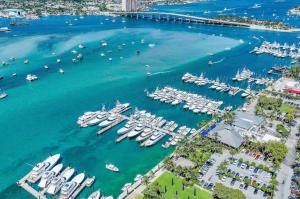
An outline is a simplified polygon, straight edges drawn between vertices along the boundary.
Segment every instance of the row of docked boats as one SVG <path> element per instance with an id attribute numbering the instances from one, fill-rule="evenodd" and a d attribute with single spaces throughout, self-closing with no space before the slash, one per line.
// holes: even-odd
<path id="1" fill-rule="evenodd" d="M 296 44 L 289 45 L 286 43 L 282 44 L 275 42 L 272 43 L 267 41 L 264 41 L 261 45 L 260 47 L 255 47 L 252 52 L 256 53 L 257 54 L 270 54 L 276 57 L 283 58 L 289 57 L 293 59 L 297 59 L 300 58 L 300 48 L 295 45 Z"/>
<path id="2" fill-rule="evenodd" d="M 102 109 L 98 111 L 92 112 L 86 112 L 81 116 L 78 118 L 77 123 L 80 127 L 84 127 L 93 126 L 97 125 L 101 127 L 105 127 L 108 126 L 113 123 L 119 119 L 119 114 L 129 109 L 130 108 L 130 104 L 128 103 L 124 103 L 122 104 L 118 101 L 117 100 L 115 107 L 112 109 L 108 111 L 105 110 L 105 106 L 102 106 Z"/>
<path id="3" fill-rule="evenodd" d="M 221 114 L 222 112 L 219 108 L 223 103 L 223 101 L 216 101 L 212 100 L 200 95 L 183 91 L 170 87 L 167 86 L 162 89 L 155 88 L 157 89 L 152 93 L 148 93 L 147 91 L 147 96 L 161 102 L 173 105 L 177 105 L 181 103 L 185 103 L 184 104 L 183 108 L 191 111 L 198 114 L 199 113 L 205 113 L 209 115 L 216 114 Z"/>
<path id="4" fill-rule="evenodd" d="M 43 161 L 39 163 L 34 166 L 25 180 L 26 181 L 33 184 L 38 182 L 37 186 L 40 188 L 40 193 L 46 193 L 53 196 L 58 194 L 60 191 L 60 198 L 63 199 L 73 198 L 74 194 L 79 187 L 83 184 L 86 178 L 84 173 L 82 173 L 75 175 L 75 168 L 67 167 L 64 169 L 63 163 L 59 163 L 61 158 L 61 154 L 57 154 L 48 157 Z M 89 178 L 85 181 L 88 182 L 85 186 L 90 186 L 94 181 L 95 177 Z M 23 182 L 19 181 L 18 183 L 20 186 Z"/>
<path id="5" fill-rule="evenodd" d="M 173 134 L 175 135 L 171 137 L 163 144 L 162 145 L 163 148 L 170 148 L 168 147 L 173 146 L 178 145 L 176 144 L 186 138 L 188 134 L 192 135 L 193 134 L 196 132 L 196 129 L 192 129 L 185 126 L 180 126 L 182 127 L 179 127 L 176 134 Z"/>
<path id="6" fill-rule="evenodd" d="M 166 133 L 165 131 L 161 130 L 163 125 L 167 126 L 169 131 L 171 129 L 171 125 L 176 128 L 177 127 L 174 121 L 172 122 L 168 122 L 162 117 L 157 117 L 157 116 L 145 111 L 145 110 L 140 111 L 136 109 L 134 113 L 132 114 L 127 122 L 124 127 L 121 128 L 116 132 L 120 135 L 127 133 L 127 138 L 131 139 L 135 138 L 137 142 L 139 142 L 141 147 L 142 146 L 148 147 L 155 144 L 159 141 L 164 137 L 165 137 Z"/>

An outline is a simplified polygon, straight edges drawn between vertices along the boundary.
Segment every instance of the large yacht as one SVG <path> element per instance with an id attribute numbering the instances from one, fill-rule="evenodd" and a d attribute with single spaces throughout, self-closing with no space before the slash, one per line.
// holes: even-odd
<path id="1" fill-rule="evenodd" d="M 139 142 L 143 141 L 147 139 L 152 135 L 153 131 L 151 128 L 147 128 L 145 129 L 144 130 L 144 131 L 141 135 L 136 138 L 136 141 L 140 141 Z"/>
<path id="2" fill-rule="evenodd" d="M 34 183 L 38 181 L 41 177 L 43 173 L 44 172 L 49 170 L 53 168 L 53 166 L 57 163 L 60 158 L 60 154 L 56 154 L 56 155 L 51 156 L 47 158 L 47 159 L 42 162 L 38 163 L 32 170 L 30 175 L 27 180 L 32 183 Z"/>
<path id="3" fill-rule="evenodd" d="M 144 128 L 144 125 L 140 123 L 135 127 L 135 129 L 129 132 L 128 137 L 128 138 L 132 138 L 140 134 L 140 132 L 141 134 Z"/>
<path id="4" fill-rule="evenodd" d="M 49 185 L 49 184 L 54 177 L 62 170 L 63 166 L 63 164 L 58 164 L 49 171 L 46 171 L 44 172 L 38 185 L 40 188 L 44 188 Z"/>
<path id="5" fill-rule="evenodd" d="M 145 146 L 151 146 L 155 144 L 165 136 L 165 134 L 160 132 L 156 132 L 146 141 Z"/>
<path id="6" fill-rule="evenodd" d="M 108 118 L 108 119 L 104 121 L 99 124 L 100 127 L 104 127 L 108 126 L 117 120 L 117 115 L 113 114 L 111 114 Z"/>
<path id="7" fill-rule="evenodd" d="M 67 184 L 64 184 L 61 190 L 61 198 L 64 199 L 68 199 L 80 185 L 83 181 L 85 177 L 85 174 L 83 173 L 79 173 L 81 174 L 76 175 L 71 181 L 66 183 Z"/>
<path id="8" fill-rule="evenodd" d="M 63 174 L 52 179 L 50 184 L 47 190 L 47 194 L 48 193 L 52 195 L 55 195 L 61 188 L 73 175 L 75 171 L 73 168 L 69 168 L 63 172 Z"/>
<path id="9" fill-rule="evenodd" d="M 1 93 L 0 94 L 0 99 L 3 99 L 7 97 L 9 95 L 7 93 L 3 92 Z"/>
<path id="10" fill-rule="evenodd" d="M 121 135 L 124 134 L 128 132 L 133 128 L 134 128 L 134 123 L 135 125 L 134 121 L 130 120 L 125 124 L 125 126 L 121 128 L 117 131 L 117 134 Z"/>
<path id="11" fill-rule="evenodd" d="M 100 122 L 104 121 L 107 117 L 105 112 L 102 112 L 96 116 L 97 117 L 93 119 L 88 122 L 89 127 L 90 126 L 93 126 L 100 123 Z"/>
<path id="12" fill-rule="evenodd" d="M 86 199 L 100 199 L 101 195 L 101 194 L 100 190 L 98 190 L 90 194 L 88 198 Z"/>

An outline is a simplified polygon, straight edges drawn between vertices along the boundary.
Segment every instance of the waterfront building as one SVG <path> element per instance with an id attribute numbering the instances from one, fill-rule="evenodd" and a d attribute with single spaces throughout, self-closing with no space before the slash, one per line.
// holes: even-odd
<path id="1" fill-rule="evenodd" d="M 122 0 L 122 11 L 127 12 L 134 12 L 138 10 L 137 0 Z"/>

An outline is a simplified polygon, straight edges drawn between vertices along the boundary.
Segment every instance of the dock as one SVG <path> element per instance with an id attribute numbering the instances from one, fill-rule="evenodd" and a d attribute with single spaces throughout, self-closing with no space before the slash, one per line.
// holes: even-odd
<path id="1" fill-rule="evenodd" d="M 29 185 L 26 181 L 29 176 L 30 176 L 31 172 L 29 172 L 29 173 L 20 180 L 19 180 L 17 184 L 26 191 L 34 197 L 38 199 L 47 199 L 44 195 L 43 193 L 39 192 Z"/>
<path id="2" fill-rule="evenodd" d="M 117 120 L 117 121 L 110 125 L 104 128 L 103 128 L 97 132 L 97 135 L 99 135 L 103 134 L 110 129 L 124 121 L 126 119 L 123 117 L 119 117 L 121 118 Z"/>
<path id="3" fill-rule="evenodd" d="M 126 138 L 127 138 L 130 131 L 129 132 L 122 135 L 117 138 L 115 142 L 118 143 L 125 139 Z"/>

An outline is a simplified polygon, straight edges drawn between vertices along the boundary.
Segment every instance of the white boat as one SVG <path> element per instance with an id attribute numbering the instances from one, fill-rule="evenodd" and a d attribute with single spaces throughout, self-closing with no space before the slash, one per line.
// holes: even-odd
<path id="1" fill-rule="evenodd" d="M 68 199 L 80 185 L 83 181 L 85 177 L 85 174 L 83 173 L 81 173 L 77 175 L 69 182 L 65 183 L 61 189 L 61 198 L 64 199 Z"/>
<path id="2" fill-rule="evenodd" d="M 155 44 L 150 44 L 148 45 L 150 48 L 154 48 L 155 46 Z"/>
<path id="3" fill-rule="evenodd" d="M 29 60 L 25 60 L 24 63 L 25 64 L 29 64 Z"/>
<path id="4" fill-rule="evenodd" d="M 101 119 L 100 119 L 96 117 L 96 118 L 93 119 L 88 122 L 88 124 L 89 126 L 93 126 L 99 124 L 101 121 Z"/>
<path id="5" fill-rule="evenodd" d="M 63 164 L 58 164 L 49 171 L 45 171 L 42 176 L 40 181 L 38 185 L 40 188 L 44 188 L 49 185 L 52 179 L 58 175 L 58 173 L 62 170 L 63 166 Z"/>
<path id="6" fill-rule="evenodd" d="M 0 32 L 7 32 L 12 31 L 7 27 L 0 27 Z"/>
<path id="7" fill-rule="evenodd" d="M 34 81 L 38 79 L 38 77 L 37 76 L 32 74 L 29 74 L 26 76 L 26 80 L 30 81 Z"/>
<path id="8" fill-rule="evenodd" d="M 39 163 L 35 166 L 34 167 L 31 172 L 28 178 L 27 177 L 27 181 L 32 182 L 30 183 L 35 183 L 36 181 L 40 179 L 43 173 L 44 172 L 49 170 L 53 168 L 53 166 L 57 163 L 60 158 L 60 154 L 55 154 L 57 155 L 50 156 L 45 160 L 44 161 Z"/>
<path id="9" fill-rule="evenodd" d="M 106 55 L 103 53 L 101 53 L 100 56 L 103 57 Z"/>
<path id="10" fill-rule="evenodd" d="M 132 138 L 138 135 L 143 131 L 144 127 L 144 124 L 143 126 L 140 122 L 135 128 L 134 130 L 130 131 L 127 137 L 130 138 Z"/>
<path id="11" fill-rule="evenodd" d="M 111 164 L 106 164 L 106 169 L 107 169 L 114 172 L 119 172 L 119 167 L 118 169 L 115 165 Z"/>
<path id="12" fill-rule="evenodd" d="M 3 92 L 0 94 L 0 99 L 3 99 L 7 97 L 9 95 L 7 93 Z"/>
<path id="13" fill-rule="evenodd" d="M 115 115 L 110 115 L 107 120 L 104 121 L 99 124 L 100 127 L 104 127 L 108 126 L 117 120 L 117 116 Z"/>
<path id="14" fill-rule="evenodd" d="M 49 69 L 48 65 L 44 65 L 44 69 L 47 69 L 45 70 Z"/>
<path id="15" fill-rule="evenodd" d="M 121 135 L 126 133 L 130 131 L 133 127 L 134 123 L 133 121 L 129 120 L 125 125 L 124 127 L 120 128 L 117 132 L 117 134 Z"/>
<path id="16" fill-rule="evenodd" d="M 61 67 L 59 70 L 59 73 L 63 74 L 64 72 L 64 71 Z"/>
<path id="17" fill-rule="evenodd" d="M 156 132 L 146 141 L 144 146 L 151 146 L 155 144 L 165 136 L 165 135 L 164 133 Z"/>
<path id="18" fill-rule="evenodd" d="M 81 44 L 80 44 L 77 46 L 81 49 L 85 48 L 85 46 Z"/>
<path id="19" fill-rule="evenodd" d="M 100 199 L 113 199 L 113 196 L 106 196 L 108 197 L 104 196 Z"/>
<path id="20" fill-rule="evenodd" d="M 101 45 L 104 46 L 108 46 L 108 43 L 106 42 L 102 42 Z"/>
<path id="21" fill-rule="evenodd" d="M 61 63 L 61 60 L 59 59 L 57 59 L 57 63 Z"/>
<path id="22" fill-rule="evenodd" d="M 52 179 L 50 184 L 47 190 L 47 194 L 48 193 L 52 195 L 55 195 L 61 188 L 73 175 L 75 171 L 73 168 L 68 168 L 67 170 L 63 171 L 63 174 Z"/>
<path id="23" fill-rule="evenodd" d="M 136 141 L 140 142 L 145 140 L 149 138 L 152 134 L 153 132 L 151 128 L 148 128 L 144 129 L 144 131 L 141 135 L 136 138 Z"/>
<path id="24" fill-rule="evenodd" d="M 101 194 L 100 190 L 98 190 L 90 194 L 88 198 L 86 199 L 100 199 L 101 195 Z"/>

